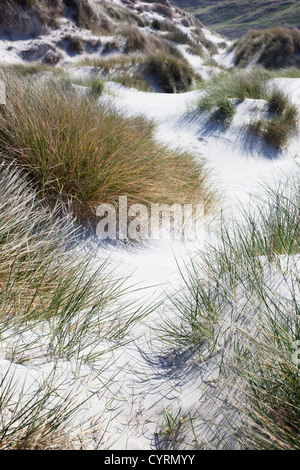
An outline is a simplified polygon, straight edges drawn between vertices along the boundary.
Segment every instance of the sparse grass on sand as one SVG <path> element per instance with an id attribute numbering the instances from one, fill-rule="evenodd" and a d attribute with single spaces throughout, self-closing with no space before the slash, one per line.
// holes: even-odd
<path id="1" fill-rule="evenodd" d="M 298 122 L 298 113 L 297 108 L 283 92 L 275 88 L 270 90 L 267 85 L 267 80 L 277 77 L 292 77 L 297 76 L 297 72 L 293 68 L 276 72 L 270 72 L 260 67 L 247 71 L 226 71 L 214 77 L 207 83 L 200 83 L 206 92 L 197 105 L 201 111 L 209 111 L 212 121 L 219 121 L 227 124 L 231 122 L 235 112 L 232 101 L 241 102 L 247 98 L 252 99 L 264 99 L 268 104 L 269 115 L 258 118 L 252 119 L 248 127 L 251 132 L 262 135 L 268 143 L 278 149 L 282 148 L 296 129 Z"/>
<path id="2" fill-rule="evenodd" d="M 238 220 L 231 225 L 227 223 L 222 225 L 218 242 L 194 257 L 188 275 L 183 275 L 187 292 L 173 301 L 178 314 L 176 322 L 166 321 L 163 325 L 163 338 L 173 347 L 175 343 L 184 350 L 194 348 L 200 354 L 200 362 L 214 358 L 212 367 L 218 366 L 219 374 L 207 394 L 207 408 L 216 407 L 210 425 L 210 439 L 205 443 L 208 448 L 218 448 L 265 449 L 299 449 L 300 416 L 299 411 L 300 396 L 298 359 L 300 326 L 299 321 L 299 226 L 300 209 L 299 179 L 295 179 L 281 184 L 277 190 L 268 189 L 264 199 L 254 204 L 250 211 L 243 212 L 243 220 Z M 199 415 L 200 428 L 203 419 L 207 420 L 207 416 Z M 195 420 L 193 428 L 198 428 Z M 216 424 L 222 415 L 222 420 Z"/>
<path id="3" fill-rule="evenodd" d="M 119 196 L 128 196 L 128 202 L 153 203 L 151 202 L 182 203 L 204 202 L 208 211 L 212 200 L 212 192 L 208 187 L 206 181 L 207 175 L 202 163 L 197 163 L 193 156 L 170 150 L 154 140 L 152 124 L 142 117 L 127 117 L 118 113 L 109 105 L 96 103 L 86 95 L 59 85 L 59 81 L 34 84 L 25 82 L 15 77 L 6 75 L 7 85 L 7 105 L 0 110 L 0 150 L 8 161 L 14 161 L 25 170 L 43 196 L 52 206 L 58 201 L 71 207 L 74 215 L 80 222 L 87 222 L 92 219 L 97 206 L 102 203 L 110 203 L 117 204 Z"/>
<path id="4" fill-rule="evenodd" d="M 288 97 L 284 93 L 277 89 L 273 89 L 269 94 L 267 99 L 268 103 L 270 118 L 260 118 L 249 121 L 249 130 L 256 134 L 262 135 L 266 141 L 268 143 L 278 149 L 282 148 L 287 143 L 290 136 L 296 131 L 299 117 L 297 106 L 291 103 Z"/>
<path id="5" fill-rule="evenodd" d="M 12 165 L 1 163 L 0 168 L 0 328 L 1 351 L 0 406 L 0 449 L 50 449 L 73 448 L 75 436 L 82 431 L 75 422 L 81 408 L 93 394 L 84 394 L 77 379 L 82 368 L 89 368 L 90 377 L 100 375 L 107 366 L 107 360 L 97 366 L 98 372 L 93 371 L 93 363 L 109 349 L 117 347 L 123 342 L 134 322 L 141 318 L 142 314 L 138 307 L 123 305 L 121 299 L 121 281 L 113 280 L 103 261 L 96 268 L 81 243 L 79 252 L 78 233 L 70 216 L 62 218 L 59 209 L 50 210 L 46 202 L 40 200 L 21 172 Z M 40 367 L 39 379 L 35 374 L 34 384 L 29 387 L 31 373 L 36 374 L 35 363 Z M 62 364 L 69 364 L 67 376 L 61 369 Z M 85 425 L 85 418 L 81 419 L 80 426 Z"/>
<path id="6" fill-rule="evenodd" d="M 246 98 L 259 99 L 266 99 L 267 93 L 265 87 L 266 77 L 263 69 L 258 68 L 247 72 L 226 71 L 214 76 L 207 82 L 202 82 L 202 87 L 206 92 L 199 102 L 199 109 L 209 111 L 213 109 L 220 100 L 225 99 L 236 99 L 241 102 Z"/>
<path id="7" fill-rule="evenodd" d="M 144 91 L 158 91 L 169 93 L 185 92 L 190 90 L 194 84 L 199 82 L 199 78 L 187 62 L 178 54 L 174 55 L 171 51 L 162 44 L 161 49 L 166 52 L 158 52 L 142 54 L 141 51 L 132 52 L 127 54 L 113 57 L 89 58 L 84 58 L 77 62 L 76 65 L 90 66 L 102 72 L 107 80 L 114 80 L 124 84 L 126 86 L 136 87 Z"/>

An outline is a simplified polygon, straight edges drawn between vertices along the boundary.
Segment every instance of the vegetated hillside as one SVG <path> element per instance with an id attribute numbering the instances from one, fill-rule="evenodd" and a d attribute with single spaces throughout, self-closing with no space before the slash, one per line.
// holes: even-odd
<path id="1" fill-rule="evenodd" d="M 6 41 L 0 41 L 0 57 L 11 62 L 41 62 L 47 65 L 60 66 L 93 58 L 103 61 L 95 63 L 83 63 L 79 65 L 90 65 L 102 70 L 102 74 L 116 79 L 129 86 L 166 92 L 179 92 L 188 91 L 201 77 L 195 74 L 186 56 L 191 55 L 209 60 L 212 54 L 218 53 L 222 43 L 225 48 L 226 44 L 223 39 L 207 30 L 197 19 L 177 7 L 171 6 L 168 0 L 160 3 L 153 2 L 109 1 L 79 0 L 5 0 L 0 6 L 0 37 Z"/>
<path id="2" fill-rule="evenodd" d="M 244 34 L 251 28 L 259 29 L 272 26 L 284 25 L 289 26 L 299 26 L 300 20 L 300 4 L 298 0 L 291 0 L 287 1 L 275 0 L 270 1 L 266 0 L 255 0 L 250 2 L 246 0 L 173 0 L 174 4 L 189 11 L 204 24 L 209 26 L 214 30 L 232 39 L 240 37 Z"/>
<path id="3" fill-rule="evenodd" d="M 296 28 L 278 27 L 262 30 L 250 30 L 244 37 L 237 41 L 235 51 L 235 65 L 241 67 L 245 67 L 250 64 L 253 65 L 258 64 L 270 69 L 276 69 L 294 66 L 300 67 L 300 30 Z"/>

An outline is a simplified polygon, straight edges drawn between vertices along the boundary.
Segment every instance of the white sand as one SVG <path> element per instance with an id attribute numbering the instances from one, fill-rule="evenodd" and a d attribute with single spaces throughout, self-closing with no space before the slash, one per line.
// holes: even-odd
<path id="1" fill-rule="evenodd" d="M 95 424 L 95 433 L 84 433 L 84 446 L 91 449 L 97 444 L 107 423 L 108 427 L 99 448 L 124 449 L 148 449 L 154 447 L 154 434 L 161 419 L 163 409 L 186 412 L 199 405 L 208 380 L 213 380 L 217 375 L 217 367 L 211 359 L 199 369 L 192 361 L 181 357 L 175 352 L 166 356 L 160 351 L 161 343 L 156 336 L 155 327 L 160 324 L 162 319 L 173 315 L 169 300 L 165 300 L 163 306 L 158 307 L 131 332 L 132 342 L 104 355 L 93 364 L 85 364 L 79 368 L 76 360 L 51 360 L 47 355 L 47 328 L 43 332 L 40 326 L 31 329 L 19 339 L 28 343 L 36 340 L 41 357 L 21 364 L 7 357 L 11 345 L 9 340 L 2 339 L 0 354 L 0 374 L 11 373 L 16 381 L 16 396 L 22 388 L 29 396 L 54 372 L 54 382 L 59 385 L 61 396 L 71 391 L 78 397 L 90 397 L 76 417 L 78 422 L 88 421 L 83 430 L 91 424 Z M 296 136 L 283 151 L 276 151 L 259 139 L 252 137 L 244 131 L 243 125 L 255 111 L 263 108 L 263 101 L 246 100 L 238 106 L 232 125 L 226 130 L 210 123 L 206 117 L 195 111 L 197 100 L 202 92 L 196 91 L 177 95 L 141 92 L 123 87 L 115 83 L 106 83 L 106 93 L 102 99 L 109 99 L 118 108 L 131 114 L 143 114 L 156 122 L 156 138 L 164 144 L 191 152 L 210 169 L 212 181 L 223 194 L 218 211 L 223 210 L 226 217 L 237 215 L 240 206 L 247 208 L 251 195 L 261 195 L 263 184 L 275 185 L 286 175 L 293 175 L 300 170 L 296 163 L 299 159 L 299 141 Z M 190 255 L 203 246 L 201 242 L 167 241 L 151 241 L 135 250 L 125 247 L 99 246 L 95 256 L 95 267 L 109 257 L 110 267 L 114 269 L 118 277 L 129 276 L 124 286 L 138 286 L 140 290 L 132 290 L 123 301 L 135 301 L 146 307 L 167 294 L 173 296 L 182 283 L 180 271 L 190 259 Z M 296 103 L 300 106 L 300 80 L 280 79 L 275 83 L 288 92 Z M 14 50 L 8 51 L 9 41 L 0 41 L 0 60 L 19 61 L 18 50 L 25 45 L 14 42 Z M 231 66 L 233 54 L 215 57 L 220 65 Z M 194 58 L 190 53 L 189 58 L 196 70 L 205 70 L 200 58 Z M 206 37 L 218 43 L 223 40 L 206 29 Z M 106 349 L 105 341 L 101 344 L 87 346 L 91 351 Z M 207 409 L 207 413 L 213 415 L 213 410 Z"/>

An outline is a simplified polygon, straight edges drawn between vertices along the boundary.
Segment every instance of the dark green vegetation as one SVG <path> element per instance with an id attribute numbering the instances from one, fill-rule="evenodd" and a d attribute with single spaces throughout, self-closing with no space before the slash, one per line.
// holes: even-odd
<path id="1" fill-rule="evenodd" d="M 214 30 L 232 39 L 240 37 L 246 33 L 250 29 L 262 29 L 268 27 L 281 25 L 292 26 L 299 26 L 300 22 L 300 4 L 298 0 L 289 0 L 285 1 L 279 0 L 253 0 L 255 1 L 242 0 L 174 0 L 173 3 L 195 15 L 203 24 L 209 26 Z"/>

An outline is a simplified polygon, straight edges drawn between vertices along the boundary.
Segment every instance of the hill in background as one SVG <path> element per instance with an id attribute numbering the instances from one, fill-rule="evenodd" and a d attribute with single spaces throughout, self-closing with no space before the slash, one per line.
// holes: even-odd
<path id="1" fill-rule="evenodd" d="M 232 39 L 240 37 L 246 33 L 250 29 L 260 29 L 273 26 L 300 26 L 300 2 L 296 0 L 285 1 L 277 0 L 270 1 L 266 0 L 254 0 L 250 2 L 246 0 L 172 0 L 174 4 L 190 12 L 204 24 L 211 27 L 214 30 Z"/>

